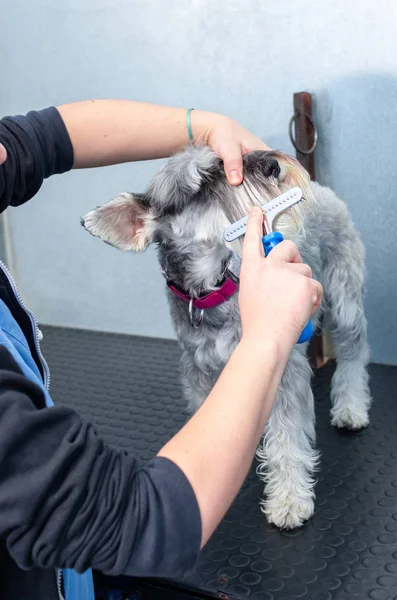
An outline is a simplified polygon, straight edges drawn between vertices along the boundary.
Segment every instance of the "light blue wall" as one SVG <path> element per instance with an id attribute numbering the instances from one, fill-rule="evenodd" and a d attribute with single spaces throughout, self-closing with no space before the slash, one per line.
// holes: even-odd
<path id="1" fill-rule="evenodd" d="M 284 0 L 277 2 L 262 0 L 59 0 L 12 0 L 2 12 L 0 24 L 0 114 L 13 113 L 69 101 L 99 97 L 118 97 L 215 110 L 231 115 L 271 145 L 292 152 L 286 133 L 294 92 L 306 89 L 314 93 L 320 134 L 318 154 L 318 179 L 332 187 L 347 200 L 368 251 L 368 286 L 367 307 L 373 360 L 397 364 L 396 194 L 394 183 L 397 167 L 397 68 L 396 3 L 391 0 L 336 1 Z M 79 217 L 94 206 L 105 202 L 121 190 L 141 191 L 160 164 L 146 163 L 69 174 L 47 182 L 35 201 L 11 213 L 12 242 L 18 281 L 26 298 L 42 322 L 156 336 L 173 337 L 161 280 L 153 251 L 138 256 L 123 254 L 94 240 L 79 227 Z"/>

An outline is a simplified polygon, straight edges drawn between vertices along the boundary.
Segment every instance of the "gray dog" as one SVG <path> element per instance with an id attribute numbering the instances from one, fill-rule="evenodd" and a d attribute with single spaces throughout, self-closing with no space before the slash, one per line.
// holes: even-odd
<path id="1" fill-rule="evenodd" d="M 106 205 L 89 213 L 81 222 L 87 230 L 107 243 L 126 251 L 143 251 L 152 241 L 158 245 L 160 263 L 168 285 L 168 297 L 173 321 L 182 351 L 182 370 L 183 388 L 191 409 L 196 410 L 208 395 L 241 336 L 241 324 L 236 290 L 238 281 L 230 275 L 229 266 L 241 253 L 242 238 L 229 243 L 224 240 L 223 232 L 232 223 L 247 215 L 252 204 L 262 204 L 297 186 L 303 190 L 305 200 L 279 217 L 276 227 L 285 237 L 295 241 L 305 262 L 311 266 L 314 276 L 324 287 L 323 313 L 325 325 L 332 335 L 337 363 L 331 390 L 331 424 L 339 428 L 359 429 L 367 425 L 370 402 L 367 367 L 369 356 L 366 331 L 367 326 L 363 308 L 364 250 L 346 206 L 331 190 L 310 182 L 306 172 L 294 158 L 280 152 L 254 151 L 244 157 L 244 183 L 236 188 L 228 184 L 219 158 L 209 148 L 189 146 L 186 150 L 173 156 L 153 179 L 144 195 L 121 194 Z M 281 528 L 296 528 L 312 516 L 314 509 L 314 473 L 319 459 L 315 446 L 315 419 L 313 395 L 310 387 L 311 371 L 303 346 L 296 345 L 286 368 L 258 455 L 260 462 L 257 473 L 266 482 L 263 509 L 269 521 Z M 312 322 L 315 328 L 319 315 Z"/>

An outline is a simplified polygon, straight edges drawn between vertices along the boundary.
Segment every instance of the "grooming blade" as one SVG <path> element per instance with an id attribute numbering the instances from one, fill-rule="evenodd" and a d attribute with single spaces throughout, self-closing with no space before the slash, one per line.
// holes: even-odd
<path id="1" fill-rule="evenodd" d="M 284 193 L 261 206 L 266 218 L 266 228 L 268 232 L 273 231 L 273 222 L 278 216 L 299 202 L 303 200 L 303 193 L 300 187 L 295 187 Z M 247 216 L 230 225 L 224 232 L 224 238 L 227 242 L 231 242 L 245 234 L 247 225 L 248 218 Z"/>

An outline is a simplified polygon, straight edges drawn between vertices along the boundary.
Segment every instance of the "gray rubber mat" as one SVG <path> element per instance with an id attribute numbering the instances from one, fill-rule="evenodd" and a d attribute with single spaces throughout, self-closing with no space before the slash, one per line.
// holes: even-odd
<path id="1" fill-rule="evenodd" d="M 374 365 L 370 367 L 372 392 L 374 400 L 369 429 L 355 434 L 337 431 L 329 425 L 329 383 L 333 368 L 332 363 L 320 371 L 313 382 L 316 404 L 318 443 L 322 456 L 316 491 L 316 514 L 303 529 L 282 533 L 268 525 L 259 507 L 262 488 L 253 468 L 232 508 L 203 552 L 197 568 L 182 581 L 174 582 L 176 588 L 164 586 L 164 598 L 184 594 L 258 600 L 290 600 L 296 598 L 315 600 L 349 600 L 353 598 L 379 600 L 397 599 L 397 368 Z M 185 417 L 178 377 L 178 349 L 175 342 L 44 327 L 43 348 L 52 372 L 52 394 L 55 402 L 72 406 L 96 425 L 107 442 L 147 460 L 184 424 Z M 123 578 L 116 582 L 132 592 L 141 591 L 141 597 L 161 597 L 162 584 L 158 583 L 148 592 L 145 582 Z"/>

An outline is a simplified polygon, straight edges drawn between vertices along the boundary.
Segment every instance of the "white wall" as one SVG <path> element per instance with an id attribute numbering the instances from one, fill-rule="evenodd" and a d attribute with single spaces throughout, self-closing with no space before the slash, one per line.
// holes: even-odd
<path id="1" fill-rule="evenodd" d="M 2 13 L 0 24 L 0 114 L 13 114 L 69 101 L 99 97 L 126 98 L 219 111 L 231 115 L 271 145 L 292 152 L 287 133 L 293 93 L 305 89 L 314 93 L 320 136 L 318 155 L 318 179 L 334 188 L 347 199 L 368 251 L 368 287 L 367 310 L 374 361 L 397 363 L 397 344 L 396 193 L 393 180 L 397 170 L 397 38 L 396 33 L 397 5 L 393 0 L 363 1 L 263 0 L 56 0 L 13 0 Z M 154 252 L 136 256 L 123 254 L 93 239 L 79 227 L 79 217 L 122 190 L 141 191 L 160 163 L 146 163 L 68 174 L 48 181 L 34 201 L 11 213 L 13 245 L 18 281 L 26 298 L 42 322 L 164 337 L 173 336 Z"/>

